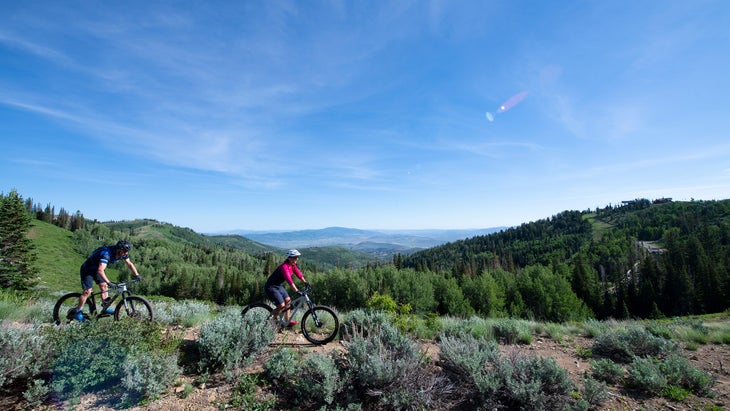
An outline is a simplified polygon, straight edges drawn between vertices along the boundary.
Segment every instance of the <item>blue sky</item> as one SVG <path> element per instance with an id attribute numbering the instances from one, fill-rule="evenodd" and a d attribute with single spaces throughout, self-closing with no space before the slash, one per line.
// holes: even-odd
<path id="1" fill-rule="evenodd" d="M 593 209 L 633 198 L 730 199 L 730 2 L 722 0 L 488 1 L 220 1 L 215 2 L 95 1 L 8 1 L 0 3 L 0 192 L 16 189 L 26 198 L 104 221 L 151 218 L 203 232 L 321 228 L 335 226 L 369 229 L 477 228 L 516 225 L 570 210 Z"/>

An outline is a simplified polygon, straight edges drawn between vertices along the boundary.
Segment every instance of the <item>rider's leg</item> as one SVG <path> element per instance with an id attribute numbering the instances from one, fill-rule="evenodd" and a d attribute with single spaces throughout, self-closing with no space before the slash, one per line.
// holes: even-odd
<path id="1" fill-rule="evenodd" d="M 75 310 L 73 317 L 75 320 L 80 322 L 85 321 L 86 317 L 85 319 L 83 312 L 82 312 L 84 304 L 92 292 L 91 288 L 83 290 L 79 298 L 79 304 Z"/>
<path id="2" fill-rule="evenodd" d="M 81 311 L 88 298 L 91 294 L 92 293 L 92 289 L 90 288 L 88 289 L 84 289 L 79 298 L 79 303 L 77 307 L 77 311 Z"/>
<path id="3" fill-rule="evenodd" d="M 109 297 L 108 290 L 108 284 L 105 282 L 101 282 L 100 281 L 99 286 L 102 292 L 101 295 L 102 299 L 105 300 Z"/>
<path id="4" fill-rule="evenodd" d="M 286 306 L 285 302 L 283 302 L 277 306 L 272 312 L 271 315 L 276 319 L 280 313 L 284 310 Z"/>
<path id="5" fill-rule="evenodd" d="M 88 274 L 84 272 L 83 267 L 81 268 L 80 274 L 82 293 L 79 299 L 79 303 L 77 307 L 77 311 L 81 311 L 89 296 L 91 295 L 93 287 L 93 276 Z"/>
<path id="6" fill-rule="evenodd" d="M 284 314 L 285 316 L 285 323 L 288 324 L 289 324 L 290 320 L 290 312 L 291 312 L 289 308 L 291 302 L 291 298 L 287 296 L 285 299 L 285 304 L 286 310 Z"/>

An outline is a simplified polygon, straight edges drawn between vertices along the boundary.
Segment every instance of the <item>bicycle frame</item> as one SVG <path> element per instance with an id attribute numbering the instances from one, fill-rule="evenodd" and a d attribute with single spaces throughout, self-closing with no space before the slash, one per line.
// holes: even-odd
<path id="1" fill-rule="evenodd" d="M 97 296 L 104 293 L 102 291 L 92 292 L 86 300 L 84 305 L 86 309 L 83 315 L 85 319 L 108 317 L 113 317 L 116 321 L 122 317 L 140 318 L 139 319 L 152 321 L 154 318 L 154 312 L 150 302 L 140 296 L 134 294 L 127 288 L 130 284 L 139 281 L 135 280 L 119 283 L 116 288 L 112 290 L 108 290 L 110 296 L 106 302 L 99 297 L 101 304 L 97 305 Z M 72 292 L 61 296 L 54 306 L 53 313 L 53 320 L 58 325 L 72 321 L 76 313 L 79 300 L 83 294 L 76 292 Z M 106 310 L 113 307 L 113 313 L 107 313 Z"/>
<path id="2" fill-rule="evenodd" d="M 306 309 L 304 309 L 304 312 L 311 310 L 314 306 L 314 304 L 308 296 L 307 289 L 304 294 L 290 301 L 289 307 L 284 309 L 278 316 L 278 319 L 281 323 L 284 319 L 285 313 L 288 311 L 290 315 L 290 318 L 294 318 L 299 312 L 306 303 Z M 316 315 L 313 310 L 313 314 L 316 321 Z"/>
<path id="3" fill-rule="evenodd" d="M 96 296 L 104 293 L 101 291 L 93 292 L 89 298 L 91 306 L 95 315 L 100 317 L 105 316 L 111 316 L 105 310 L 109 307 L 113 306 L 114 303 L 121 295 L 122 301 L 127 309 L 127 298 L 133 294 L 131 292 L 127 287 L 128 282 L 117 283 L 117 288 L 114 290 L 108 290 L 110 297 L 106 301 L 102 298 L 100 298 L 101 302 L 101 309 L 97 309 L 96 300 Z"/>
<path id="4" fill-rule="evenodd" d="M 339 320 L 334 310 L 328 307 L 315 305 L 308 295 L 312 287 L 306 284 L 298 297 L 290 300 L 289 305 L 273 318 L 272 314 L 275 309 L 269 301 L 263 301 L 255 302 L 244 307 L 242 314 L 244 318 L 257 318 L 257 322 L 265 319 L 272 322 L 275 327 L 289 328 L 289 324 L 284 321 L 288 312 L 290 321 L 296 317 L 299 322 L 299 326 L 305 338 L 312 343 L 318 345 L 325 344 L 336 338 L 339 330 Z M 297 316 L 303 311 L 301 318 Z M 247 313 L 252 313 L 247 317 Z"/>

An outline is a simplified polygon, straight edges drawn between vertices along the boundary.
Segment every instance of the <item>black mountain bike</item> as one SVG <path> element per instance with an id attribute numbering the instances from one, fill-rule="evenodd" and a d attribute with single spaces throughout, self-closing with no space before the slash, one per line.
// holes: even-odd
<path id="1" fill-rule="evenodd" d="M 290 319 L 298 321 L 301 326 L 302 335 L 310 342 L 317 345 L 322 345 L 332 341 L 336 337 L 339 330 L 339 319 L 334 310 L 328 307 L 315 305 L 309 297 L 311 286 L 307 283 L 297 298 L 292 300 L 289 306 L 274 319 L 272 315 L 273 306 L 266 302 L 258 302 L 250 304 L 243 309 L 242 314 L 245 318 L 253 317 L 255 321 L 266 321 L 277 327 L 287 327 L 284 323 L 285 311 L 290 310 Z"/>
<path id="2" fill-rule="evenodd" d="M 128 287 L 139 280 L 135 279 L 127 282 L 118 283 L 115 288 L 109 290 L 110 297 L 105 300 L 99 297 L 101 303 L 101 307 L 97 307 L 96 296 L 101 294 L 102 291 L 92 293 L 86 301 L 83 311 L 84 318 L 87 320 L 94 318 L 113 317 L 116 321 L 126 317 L 142 320 L 152 321 L 154 316 L 151 304 L 144 298 L 132 294 Z M 81 293 L 73 292 L 65 295 L 60 298 L 55 305 L 53 311 L 53 321 L 58 325 L 75 321 L 74 317 Z M 113 314 L 107 314 L 106 309 L 112 306 L 116 301 L 116 306 Z"/>

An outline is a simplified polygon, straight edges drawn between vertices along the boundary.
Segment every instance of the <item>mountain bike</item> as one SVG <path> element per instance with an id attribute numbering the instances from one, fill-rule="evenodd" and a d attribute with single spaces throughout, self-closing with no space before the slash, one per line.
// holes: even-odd
<path id="1" fill-rule="evenodd" d="M 115 288 L 108 290 L 111 295 L 105 300 L 100 297 L 101 305 L 99 310 L 97 306 L 96 296 L 102 294 L 102 291 L 94 292 L 87 299 L 82 313 L 86 321 L 93 318 L 113 317 L 116 321 L 125 318 L 132 318 L 141 320 L 152 321 L 154 316 L 151 304 L 144 298 L 132 294 L 128 287 L 140 280 L 137 279 L 126 282 L 118 283 Z M 56 303 L 53 310 L 53 321 L 58 325 L 75 321 L 74 317 L 81 293 L 75 292 L 71 292 L 61 297 Z M 105 311 L 110 307 L 119 299 L 112 315 Z"/>
<path id="2" fill-rule="evenodd" d="M 311 286 L 307 283 L 297 298 L 292 300 L 287 308 L 275 318 L 271 315 L 275 308 L 267 302 L 258 302 L 250 304 L 242 310 L 242 317 L 249 318 L 253 317 L 254 321 L 268 321 L 275 327 L 286 327 L 285 320 L 285 311 L 290 311 L 290 319 L 299 321 L 302 333 L 307 340 L 316 345 L 322 345 L 330 342 L 337 336 L 339 329 L 339 319 L 334 310 L 328 307 L 315 305 L 310 298 Z"/>

